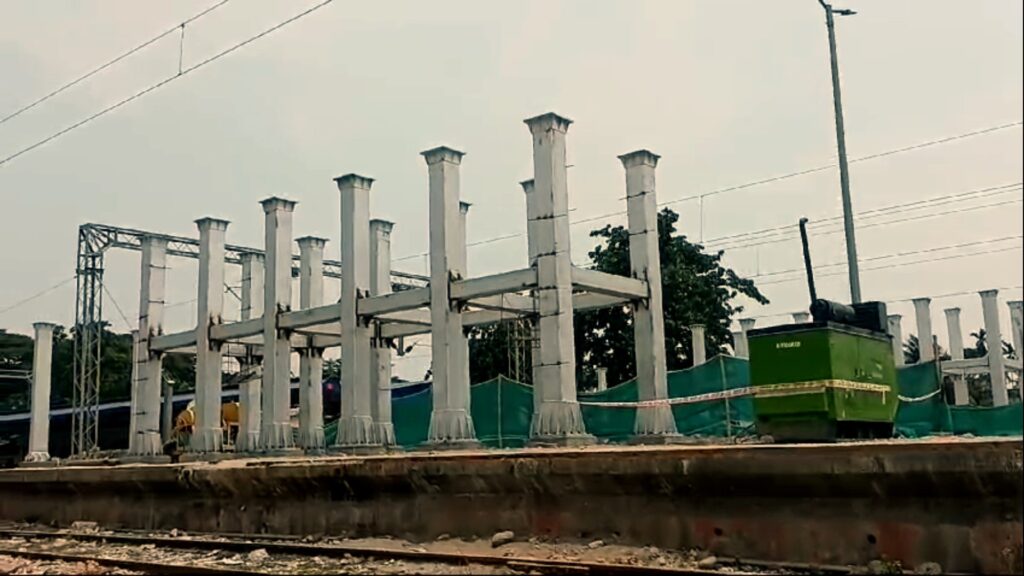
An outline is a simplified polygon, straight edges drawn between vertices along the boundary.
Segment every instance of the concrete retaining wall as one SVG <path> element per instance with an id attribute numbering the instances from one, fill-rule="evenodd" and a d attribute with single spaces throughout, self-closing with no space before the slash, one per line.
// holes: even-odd
<path id="1" fill-rule="evenodd" d="M 878 557 L 901 561 L 906 568 L 933 561 L 952 571 L 1020 572 L 1022 540 L 1022 445 L 1020 439 L 795 446 L 596 448 L 579 451 L 553 450 L 506 451 L 295 460 L 234 460 L 216 464 L 148 465 L 7 470 L 0 472 L 0 519 L 65 524 L 91 519 L 109 527 L 308 534 L 393 535 L 419 540 L 441 535 L 488 536 L 498 530 L 566 538 L 596 538 L 666 548 L 704 547 L 724 556 L 837 564 L 864 564 Z"/>

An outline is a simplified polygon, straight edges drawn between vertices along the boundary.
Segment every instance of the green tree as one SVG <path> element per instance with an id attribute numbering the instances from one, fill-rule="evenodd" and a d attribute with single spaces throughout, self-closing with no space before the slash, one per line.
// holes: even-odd
<path id="1" fill-rule="evenodd" d="M 659 247 L 662 269 L 663 309 L 666 339 L 667 365 L 670 370 L 686 368 L 693 365 L 690 324 L 706 325 L 707 348 L 709 356 L 723 351 L 732 341 L 730 326 L 732 319 L 744 309 L 735 300 L 740 294 L 765 305 L 768 301 L 751 280 L 743 278 L 721 263 L 724 252 L 707 253 L 703 247 L 676 233 L 677 213 L 665 208 L 658 215 Z M 610 384 L 620 383 L 635 376 L 632 317 L 627 305 L 579 313 L 575 318 L 575 339 L 579 387 L 590 388 L 596 381 L 595 367 L 607 367 Z M 516 331 L 514 321 L 473 329 L 470 335 L 472 382 L 480 382 L 502 374 L 509 375 L 517 360 L 527 368 L 521 372 L 529 373 L 529 345 L 520 347 L 522 354 L 516 355 L 517 343 L 523 339 L 522 330 Z M 630 276 L 629 231 L 621 226 L 606 226 L 590 233 L 591 237 L 599 239 L 599 243 L 589 254 L 596 270 L 612 274 Z"/>

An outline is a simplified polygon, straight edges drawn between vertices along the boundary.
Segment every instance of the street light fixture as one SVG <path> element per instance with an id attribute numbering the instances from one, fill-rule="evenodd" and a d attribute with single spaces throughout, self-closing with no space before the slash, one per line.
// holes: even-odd
<path id="1" fill-rule="evenodd" d="M 829 43 L 837 141 L 845 233 L 851 300 L 856 304 L 862 301 L 851 197 L 850 193 L 849 178 L 839 76 L 833 15 L 849 16 L 857 13 L 851 9 L 836 9 L 823 0 L 817 0 L 825 11 Z"/>

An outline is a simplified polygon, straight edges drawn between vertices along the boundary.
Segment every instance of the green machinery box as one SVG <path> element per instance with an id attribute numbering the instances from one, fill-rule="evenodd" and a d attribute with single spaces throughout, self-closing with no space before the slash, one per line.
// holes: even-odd
<path id="1" fill-rule="evenodd" d="M 754 330 L 749 333 L 751 384 L 754 388 L 754 404 L 758 431 L 781 441 L 805 441 L 830 440 L 840 437 L 866 438 L 891 436 L 893 422 L 898 404 L 898 389 L 890 335 L 830 322 L 798 324 Z"/>

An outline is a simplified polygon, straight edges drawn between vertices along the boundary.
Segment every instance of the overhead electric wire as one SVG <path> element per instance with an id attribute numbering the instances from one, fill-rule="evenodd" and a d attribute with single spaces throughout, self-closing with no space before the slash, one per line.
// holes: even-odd
<path id="1" fill-rule="evenodd" d="M 183 34 L 184 26 L 206 15 L 230 0 L 222 0 L 185 20 L 164 32 L 129 50 L 54 90 L 8 115 L 0 119 L 0 125 L 26 112 L 70 88 L 108 68 L 178 30 L 181 29 Z"/>
<path id="2" fill-rule="evenodd" d="M 72 276 L 65 279 L 50 287 L 40 291 L 24 299 L 0 309 L 0 315 L 45 295 L 76 279 L 76 276 Z"/>
<path id="3" fill-rule="evenodd" d="M 127 317 L 124 313 L 116 299 L 103 282 L 101 280 L 100 284 L 103 290 L 111 300 L 122 319 L 125 325 L 130 333 L 133 329 L 133 328 Z"/>
<path id="4" fill-rule="evenodd" d="M 322 1 L 299 13 L 206 59 L 115 103 L 31 145 L 16 152 L 0 161 L 0 166 L 55 139 L 129 103 L 169 83 L 211 63 L 307 15 L 332 2 L 334 0 L 322 0 Z"/>

